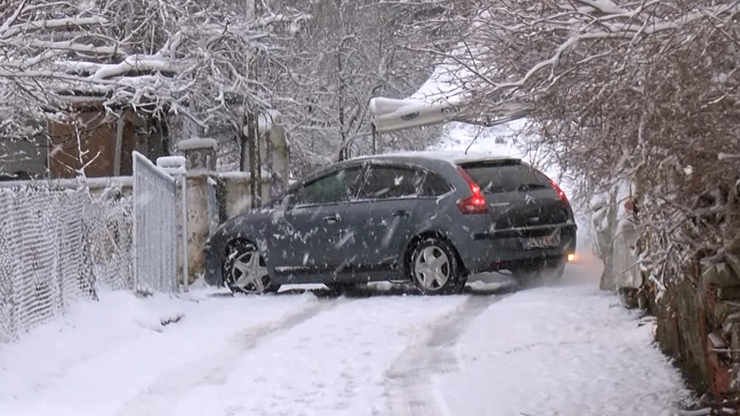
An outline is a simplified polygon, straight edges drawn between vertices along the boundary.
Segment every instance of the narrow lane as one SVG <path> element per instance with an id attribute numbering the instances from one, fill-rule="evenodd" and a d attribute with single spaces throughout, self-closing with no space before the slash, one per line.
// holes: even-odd
<path id="1" fill-rule="evenodd" d="M 459 338 L 470 322 L 475 319 L 493 303 L 503 300 L 505 296 L 484 296 L 472 295 L 453 313 L 440 320 L 438 324 L 430 328 L 429 336 L 420 343 L 411 346 L 398 357 L 386 374 L 386 393 L 389 413 L 395 416 L 442 416 L 444 404 L 432 387 L 432 375 L 459 371 L 459 363 L 455 349 Z"/>
<path id="2" fill-rule="evenodd" d="M 375 296 L 346 302 L 305 322 L 251 350 L 235 362 L 232 370 L 222 384 L 205 384 L 197 386 L 179 403 L 173 416 L 219 415 L 369 415 L 386 413 L 385 374 L 399 355 L 413 345 L 427 338 L 431 329 L 451 315 L 457 314 L 458 309 L 467 302 L 468 296 L 432 297 L 402 296 Z"/>
<path id="3" fill-rule="evenodd" d="M 298 291 L 258 297 L 209 297 L 185 304 L 185 317 L 180 322 L 154 331 L 134 313 L 134 325 L 126 325 L 118 340 L 64 365 L 56 362 L 54 345 L 71 344 L 84 348 L 107 336 L 93 330 L 121 331 L 109 317 L 109 327 L 70 325 L 58 334 L 47 333 L 48 349 L 29 336 L 26 346 L 33 346 L 38 366 L 55 366 L 55 371 L 32 368 L 34 361 L 14 350 L 15 361 L 0 353 L 0 380 L 6 391 L 0 394 L 0 414 L 12 416 L 51 414 L 58 416 L 310 416 L 355 415 L 359 416 L 552 415 L 671 415 L 677 402 L 687 395 L 680 378 L 662 354 L 653 347 L 650 326 L 639 327 L 636 315 L 619 306 L 616 298 L 597 289 L 598 268 L 589 263 L 568 267 L 562 285 L 512 292 L 501 289 L 501 283 L 472 283 L 466 294 L 455 296 L 415 296 L 402 288 L 369 290 L 340 297 L 327 297 Z M 11 378 L 8 368 L 29 369 L 26 379 Z"/>
<path id="4" fill-rule="evenodd" d="M 215 352 L 198 357 L 162 374 L 154 383 L 128 401 L 116 416 L 154 416 L 171 414 L 178 401 L 191 390 L 202 384 L 223 384 L 231 371 L 235 361 L 272 337 L 278 337 L 321 313 L 326 313 L 349 299 L 321 300 L 307 307 L 298 309 L 279 320 L 254 327 L 249 327 L 230 337 L 224 347 Z"/>

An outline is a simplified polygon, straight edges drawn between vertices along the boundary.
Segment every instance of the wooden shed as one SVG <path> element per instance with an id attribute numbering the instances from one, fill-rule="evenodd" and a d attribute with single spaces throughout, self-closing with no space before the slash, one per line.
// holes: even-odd
<path id="1" fill-rule="evenodd" d="M 47 121 L 47 128 L 49 137 L 48 166 L 50 178 L 73 178 L 83 166 L 87 177 L 132 175 L 132 151 L 136 150 L 152 158 L 167 154 L 166 130 L 163 122 L 146 113 L 137 113 L 130 107 L 124 107 L 107 112 L 103 105 L 86 102 L 76 106 L 76 110 L 68 121 Z"/>

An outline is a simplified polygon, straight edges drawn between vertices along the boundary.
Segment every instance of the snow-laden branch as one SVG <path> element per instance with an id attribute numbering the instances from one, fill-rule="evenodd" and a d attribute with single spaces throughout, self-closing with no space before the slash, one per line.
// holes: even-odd
<path id="1" fill-rule="evenodd" d="M 669 21 L 659 22 L 656 18 L 652 18 L 641 27 L 637 27 L 630 23 L 615 23 L 609 24 L 609 30 L 598 30 L 571 36 L 564 42 L 558 46 L 554 53 L 548 58 L 535 64 L 520 78 L 514 81 L 497 83 L 484 78 L 493 87 L 488 93 L 495 93 L 502 90 L 522 87 L 535 75 L 544 69 L 555 66 L 561 59 L 562 55 L 576 45 L 603 40 L 626 39 L 634 41 L 636 37 L 641 36 L 646 37 L 674 31 L 695 21 L 712 18 L 717 19 L 725 15 L 732 16 L 740 12 L 740 5 L 737 1 L 733 3 L 704 8 L 698 11 L 689 13 Z M 606 1 L 581 1 L 581 3 L 593 3 L 594 7 L 602 11 L 615 9 L 609 6 L 613 2 Z M 623 9 L 617 8 L 617 12 L 611 17 L 635 16 L 643 10 L 642 6 L 638 11 L 629 12 Z M 556 75 L 552 74 L 549 79 L 553 79 Z"/>
<path id="2" fill-rule="evenodd" d="M 20 15 L 24 9 L 27 2 L 27 0 L 22 0 L 18 6 L 14 11 L 9 18 L 4 21 L 2 25 L 0 25 L 0 33 L 4 33 L 10 26 L 10 25 L 14 23 Z"/>
<path id="3" fill-rule="evenodd" d="M 250 79 L 249 68 L 245 64 L 258 50 L 267 53 L 271 49 L 266 44 L 271 38 L 273 31 L 285 26 L 292 26 L 307 20 L 307 16 L 297 12 L 268 13 L 256 19 L 247 20 L 241 10 L 219 3 L 194 3 L 188 0 L 173 0 L 166 2 L 151 2 L 147 0 L 121 0 L 87 4 L 83 7 L 64 2 L 45 2 L 41 0 L 11 0 L 0 6 L 0 88 L 26 100 L 47 106 L 76 101 L 79 97 L 87 95 L 108 105 L 129 105 L 155 111 L 168 110 L 187 115 L 203 125 L 217 118 L 229 117 L 227 106 L 249 102 L 266 106 L 267 101 L 257 96 L 268 87 Z"/>
<path id="4" fill-rule="evenodd" d="M 446 63 L 454 64 L 467 75 L 459 83 L 472 103 L 467 114 L 492 115 L 501 104 L 524 98 L 532 104 L 527 126 L 532 131 L 527 146 L 545 152 L 582 181 L 585 197 L 624 178 L 631 184 L 628 193 L 637 200 L 645 231 L 644 240 L 652 252 L 646 259 L 668 263 L 666 271 L 654 271 L 662 283 L 680 275 L 688 259 L 728 252 L 739 253 L 740 205 L 737 158 L 740 153 L 740 135 L 734 127 L 740 117 L 740 79 L 737 65 L 740 36 L 736 22 L 740 9 L 739 0 L 702 1 L 698 0 L 522 0 L 515 2 L 477 2 L 481 10 L 458 13 L 450 6 L 448 14 L 427 24 L 427 36 L 444 31 L 453 41 L 406 45 L 411 51 L 435 53 Z"/>
<path id="5" fill-rule="evenodd" d="M 29 48 L 44 49 L 63 51 L 80 52 L 87 53 L 99 56 L 112 55 L 121 55 L 124 51 L 112 46 L 97 46 L 89 43 L 85 44 L 72 41 L 44 41 L 32 39 L 28 40 L 20 39 L 15 39 L 11 40 L 0 40 L 0 45 L 4 45 L 21 48 L 25 47 Z"/>
<path id="6" fill-rule="evenodd" d="M 0 31 L 0 40 L 8 39 L 14 36 L 31 31 L 38 31 L 46 29 L 57 29 L 62 28 L 69 29 L 75 27 L 102 25 L 108 23 L 108 20 L 102 17 L 70 17 L 70 18 L 43 20 L 30 22 L 11 26 L 6 29 Z"/>

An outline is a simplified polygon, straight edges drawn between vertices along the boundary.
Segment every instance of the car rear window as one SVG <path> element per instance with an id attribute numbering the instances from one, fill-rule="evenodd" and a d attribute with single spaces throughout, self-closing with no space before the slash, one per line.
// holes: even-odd
<path id="1" fill-rule="evenodd" d="M 522 191 L 533 189 L 549 188 L 551 186 L 548 178 L 543 174 L 530 166 L 515 160 L 504 160 L 502 161 L 491 161 L 473 162 L 460 165 L 468 174 L 473 180 L 477 184 L 481 187 L 482 192 L 490 194 L 495 193 Z"/>

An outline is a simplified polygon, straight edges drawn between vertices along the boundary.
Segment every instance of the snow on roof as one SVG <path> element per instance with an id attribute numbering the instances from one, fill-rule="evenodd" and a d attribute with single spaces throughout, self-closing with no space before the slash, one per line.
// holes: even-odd
<path id="1" fill-rule="evenodd" d="M 432 74 L 416 93 L 404 99 L 396 99 L 381 97 L 372 98 L 368 106 L 373 117 L 373 123 L 379 132 L 385 132 L 444 123 L 455 116 L 461 106 L 465 103 L 469 94 L 462 86 L 464 78 L 468 76 L 460 66 L 446 64 L 437 66 Z"/>
<path id="2" fill-rule="evenodd" d="M 183 166 L 187 163 L 185 157 L 181 156 L 165 156 L 157 158 L 156 162 L 158 167 L 176 167 Z"/>
<path id="3" fill-rule="evenodd" d="M 214 150 L 218 150 L 218 144 L 216 140 L 211 138 L 192 138 L 188 139 L 182 140 L 177 143 L 178 150 L 189 150 L 205 148 L 213 148 Z"/>

